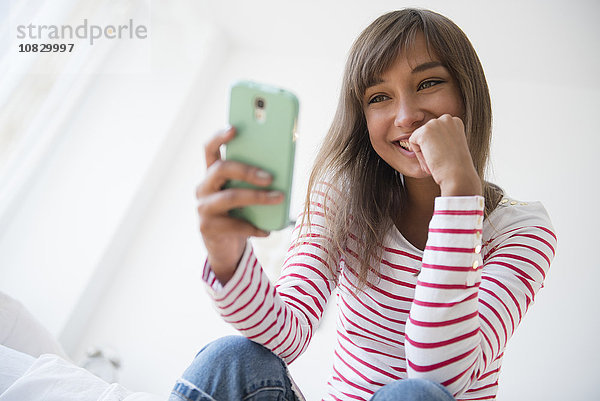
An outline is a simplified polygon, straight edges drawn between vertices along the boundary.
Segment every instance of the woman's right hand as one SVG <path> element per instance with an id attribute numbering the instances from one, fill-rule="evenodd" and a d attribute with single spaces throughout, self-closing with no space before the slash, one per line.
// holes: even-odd
<path id="1" fill-rule="evenodd" d="M 272 177 L 266 172 L 256 167 L 246 165 L 238 162 L 222 160 L 220 154 L 220 147 L 231 140 L 235 135 L 235 128 L 231 127 L 216 134 L 205 146 L 207 173 L 205 178 L 198 186 L 196 192 L 198 202 L 199 228 L 208 253 L 208 261 L 217 279 L 224 285 L 233 275 L 245 249 L 246 241 L 249 236 L 266 237 L 269 233 L 259 229 L 247 222 L 230 216 L 229 211 L 235 208 L 256 204 L 276 204 L 283 201 L 283 194 L 275 191 L 248 189 L 222 188 L 228 180 L 238 180 L 245 181 L 254 185 L 264 187 L 271 183 Z"/>

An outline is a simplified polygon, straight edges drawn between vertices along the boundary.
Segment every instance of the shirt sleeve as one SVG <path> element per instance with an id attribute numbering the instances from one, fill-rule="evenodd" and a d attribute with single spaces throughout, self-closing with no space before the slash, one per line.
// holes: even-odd
<path id="1" fill-rule="evenodd" d="M 311 197 L 311 208 L 308 216 L 301 215 L 292 235 L 294 239 L 287 253 L 281 276 L 275 285 L 270 282 L 253 252 L 251 245 L 247 243 L 244 253 L 232 278 L 223 286 L 215 277 L 210 265 L 206 262 L 204 267 L 203 278 L 214 301 L 217 310 L 224 320 L 232 325 L 246 337 L 265 346 L 289 363 L 296 359 L 308 346 L 314 330 L 319 323 L 329 298 L 337 282 L 336 259 L 329 256 L 327 252 L 327 244 L 329 240 L 324 223 L 325 199 L 327 195 L 322 189 L 316 188 Z"/>
<path id="2" fill-rule="evenodd" d="M 406 330 L 406 352 L 409 377 L 421 377 L 441 383 L 457 397 L 465 392 L 486 372 L 486 368 L 503 354 L 507 342 L 514 332 L 543 283 L 555 251 L 556 239 L 547 213 L 539 203 L 528 204 L 512 202 L 515 206 L 500 206 L 489 216 L 489 240 L 482 244 L 484 198 L 476 197 L 440 197 L 436 199 L 434 214 L 430 223 L 428 239 Z"/>

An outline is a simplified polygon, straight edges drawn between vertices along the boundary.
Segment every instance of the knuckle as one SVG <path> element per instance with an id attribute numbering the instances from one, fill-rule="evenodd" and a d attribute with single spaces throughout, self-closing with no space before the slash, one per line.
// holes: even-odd
<path id="1" fill-rule="evenodd" d="M 256 202 L 261 202 L 259 203 L 267 202 L 268 200 L 267 193 L 264 191 L 255 191 L 254 197 Z"/>
<path id="2" fill-rule="evenodd" d="M 220 160 L 217 160 L 209 166 L 207 168 L 207 175 L 208 175 L 212 176 L 217 174 L 223 167 L 224 162 Z"/>
<path id="3" fill-rule="evenodd" d="M 197 205 L 197 209 L 198 215 L 200 216 L 201 220 L 206 212 L 207 207 L 206 206 L 206 202 L 203 200 L 205 199 L 200 199 Z"/>
<path id="4" fill-rule="evenodd" d="M 252 181 L 256 174 L 256 170 L 258 170 L 254 167 L 248 166 L 244 166 L 244 177 L 246 181 Z"/>
<path id="5" fill-rule="evenodd" d="M 229 204 L 234 203 L 238 200 L 239 196 L 237 191 L 233 190 L 225 190 L 221 192 L 222 199 Z"/>
<path id="6" fill-rule="evenodd" d="M 214 141 L 214 138 L 208 138 L 210 139 L 206 139 L 203 143 L 203 146 L 206 151 L 211 150 L 213 146 L 212 145 Z"/>
<path id="7" fill-rule="evenodd" d="M 204 141 L 204 146 L 205 152 L 210 153 L 216 152 L 218 149 L 220 145 L 217 134 L 213 136 Z"/>
<path id="8" fill-rule="evenodd" d="M 438 118 L 435 118 L 431 119 L 424 125 L 425 129 L 431 128 L 431 127 L 435 126 L 440 123 L 440 119 Z"/>
<path id="9" fill-rule="evenodd" d="M 196 185 L 195 193 L 196 199 L 200 200 L 204 193 L 204 183 L 203 183 Z"/>
<path id="10" fill-rule="evenodd" d="M 199 221 L 199 229 L 201 233 L 205 233 L 209 232 L 211 225 L 207 219 L 200 218 Z"/>

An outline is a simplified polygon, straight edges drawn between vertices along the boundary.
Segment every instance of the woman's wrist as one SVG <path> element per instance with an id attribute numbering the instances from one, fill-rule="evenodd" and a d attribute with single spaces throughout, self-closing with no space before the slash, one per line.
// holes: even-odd
<path id="1" fill-rule="evenodd" d="M 483 194 L 482 184 L 479 176 L 475 173 L 474 175 L 464 176 L 454 179 L 443 181 L 440 185 L 441 196 L 447 197 L 448 196 L 482 196 Z"/>

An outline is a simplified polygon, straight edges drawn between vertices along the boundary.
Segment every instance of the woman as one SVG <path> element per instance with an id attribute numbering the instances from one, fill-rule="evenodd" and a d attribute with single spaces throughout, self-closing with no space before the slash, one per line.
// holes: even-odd
<path id="1" fill-rule="evenodd" d="M 242 179 L 257 185 L 268 185 L 270 177 L 256 168 L 220 160 L 219 147 L 236 135 L 233 127 L 217 135 L 206 145 L 207 176 L 198 188 L 200 228 L 208 253 L 204 276 L 220 314 L 246 337 L 230 337 L 216 341 L 201 351 L 173 390 L 172 399 L 295 399 L 300 396 L 285 368 L 306 349 L 332 291 L 337 288 L 338 330 L 332 374 L 329 378 L 327 400 L 359 399 L 363 400 L 412 399 L 418 400 L 495 399 L 504 348 L 542 284 L 554 253 L 556 239 L 548 216 L 540 202 L 526 203 L 503 198 L 501 189 L 483 180 L 491 136 L 491 109 L 487 85 L 478 57 L 464 33 L 449 19 L 428 10 L 405 9 L 381 16 L 362 32 L 350 51 L 337 113 L 311 173 L 305 209 L 277 285 L 270 285 L 253 253 L 247 237 L 269 235 L 246 223 L 229 217 L 229 209 L 251 204 L 270 204 L 282 201 L 281 194 L 264 191 L 221 189 L 228 179 Z"/>

